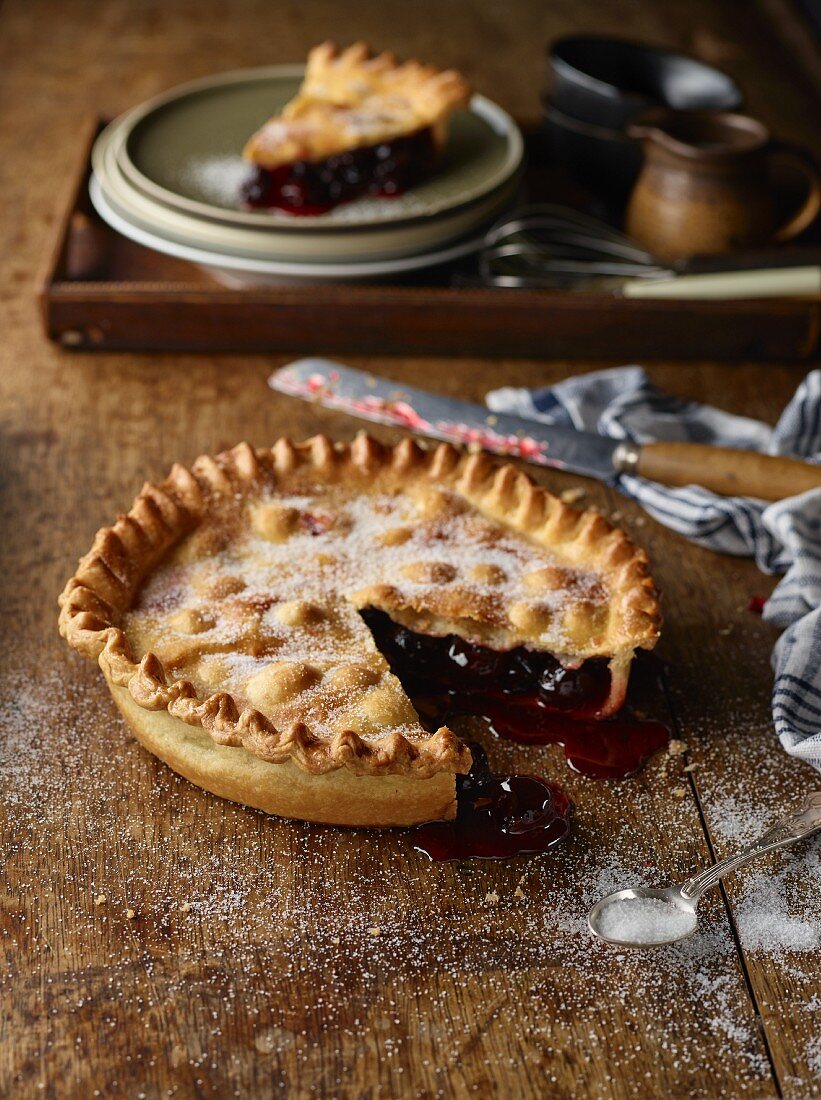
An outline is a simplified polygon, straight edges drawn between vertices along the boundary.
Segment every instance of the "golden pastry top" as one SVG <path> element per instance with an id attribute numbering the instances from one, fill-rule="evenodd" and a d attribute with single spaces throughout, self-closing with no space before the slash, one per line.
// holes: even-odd
<path id="1" fill-rule="evenodd" d="M 620 703 L 633 650 L 654 645 L 660 623 L 657 598 L 643 552 L 596 513 L 575 512 L 510 466 L 499 466 L 483 455 L 466 456 L 445 443 L 431 452 L 408 440 L 390 450 L 363 435 L 351 445 L 334 445 L 322 436 L 296 446 L 282 439 L 270 450 L 256 451 L 244 444 L 216 458 L 203 457 L 189 470 L 176 466 L 164 484 L 146 486 L 129 514 L 101 532 L 61 597 L 61 630 L 74 647 L 100 661 L 106 673 L 144 707 L 163 707 L 184 720 L 201 724 L 222 744 L 242 745 L 267 760 L 293 758 L 310 772 L 345 766 L 361 773 L 429 774 L 467 769 L 470 753 L 446 726 L 430 736 L 379 651 L 357 610 L 376 607 L 413 630 L 440 635 L 451 634 L 494 648 L 527 647 L 548 651 L 569 666 L 594 656 L 609 658 L 614 682 L 611 707 Z"/>
<path id="2" fill-rule="evenodd" d="M 390 51 L 372 57 L 366 44 L 360 42 L 342 51 L 328 41 L 310 51 L 304 80 L 296 96 L 247 141 L 244 157 L 267 170 L 302 160 L 317 161 L 357 148 L 385 143 L 430 127 L 440 147 L 444 142 L 448 120 L 453 111 L 468 104 L 472 92 L 466 80 L 455 70 L 443 71 L 413 60 L 400 63 Z"/>

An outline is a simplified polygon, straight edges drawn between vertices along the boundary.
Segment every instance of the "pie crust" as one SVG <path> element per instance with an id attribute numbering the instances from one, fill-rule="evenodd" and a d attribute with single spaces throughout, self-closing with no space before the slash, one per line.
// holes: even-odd
<path id="1" fill-rule="evenodd" d="M 455 776 L 470 769 L 470 751 L 446 725 L 431 734 L 423 726 L 357 611 L 374 607 L 421 634 L 452 635 L 499 650 L 518 646 L 547 651 L 571 668 L 590 658 L 607 658 L 611 674 L 610 694 L 597 715 L 604 718 L 622 706 L 633 651 L 654 646 L 661 626 L 658 599 L 644 552 L 596 512 L 576 512 L 513 467 L 442 444 L 431 450 L 408 438 L 391 449 L 362 434 L 351 444 L 335 444 L 322 435 L 297 445 L 282 438 L 270 449 L 256 450 L 244 443 L 221 455 L 199 457 L 190 469 L 176 464 L 165 482 L 145 485 L 129 513 L 100 531 L 60 597 L 60 631 L 74 649 L 99 662 L 117 705 L 140 741 L 173 769 L 209 791 L 278 815 L 334 824 L 370 826 L 402 825 L 455 815 Z"/>
<path id="2" fill-rule="evenodd" d="M 333 43 L 327 42 L 310 50 L 304 80 L 297 95 L 249 139 L 243 152 L 246 159 L 267 170 L 302 161 L 314 162 L 366 146 L 374 146 L 430 129 L 435 143 L 441 148 L 446 138 L 449 118 L 453 111 L 468 104 L 472 92 L 467 81 L 456 70 L 443 71 L 411 59 L 400 64 L 390 51 L 372 57 L 368 46 L 361 41 L 340 52 Z"/>

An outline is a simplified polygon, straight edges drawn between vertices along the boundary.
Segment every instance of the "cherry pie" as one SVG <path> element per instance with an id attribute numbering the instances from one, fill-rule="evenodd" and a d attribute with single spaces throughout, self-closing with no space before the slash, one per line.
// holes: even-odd
<path id="1" fill-rule="evenodd" d="M 314 215 L 362 195 L 396 196 L 433 173 L 446 140 L 450 114 L 470 101 L 471 89 L 463 77 L 453 70 L 441 71 L 412 60 L 399 65 L 393 54 L 385 52 L 373 58 L 365 43 L 358 43 L 341 52 L 330 42 L 310 51 L 305 77 L 297 96 L 248 140 L 243 156 L 256 166 L 256 173 L 243 189 L 243 200 L 251 207 L 275 207 L 295 214 Z"/>
<path id="2" fill-rule="evenodd" d="M 165 482 L 145 486 L 128 514 L 101 530 L 60 597 L 60 629 L 72 647 L 99 662 L 115 700 L 141 743 L 181 774 L 208 791 L 283 816 L 342 825 L 389 826 L 454 817 L 456 776 L 470 771 L 471 751 L 447 726 L 426 730 L 407 692 L 474 690 L 478 680 L 491 678 L 497 692 L 538 692 L 543 706 L 602 719 L 622 706 L 633 651 L 655 645 L 660 625 L 658 601 L 644 553 L 596 512 L 576 512 L 513 467 L 442 444 L 430 450 L 409 439 L 390 449 L 363 435 L 347 446 L 320 436 L 298 445 L 282 438 L 268 451 L 244 445 L 172 470 Z"/>

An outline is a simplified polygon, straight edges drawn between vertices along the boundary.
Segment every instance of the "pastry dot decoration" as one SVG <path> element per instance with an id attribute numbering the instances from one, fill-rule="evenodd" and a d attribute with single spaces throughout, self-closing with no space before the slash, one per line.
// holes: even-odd
<path id="1" fill-rule="evenodd" d="M 228 452 L 174 468 L 164 483 L 145 486 L 127 515 L 101 530 L 60 597 L 60 630 L 71 646 L 99 662 L 113 696 L 139 740 L 173 768 L 207 790 L 282 816 L 346 825 L 401 826 L 455 815 L 455 777 L 470 769 L 471 751 L 447 726 L 427 730 L 365 621 L 369 613 L 380 612 L 408 634 L 455 638 L 491 651 L 532 650 L 575 670 L 591 660 L 609 669 L 609 690 L 596 703 L 596 718 L 614 713 L 623 702 L 633 651 L 654 646 L 660 626 L 658 600 L 643 551 L 596 513 L 575 511 L 515 469 L 443 444 L 430 450 L 408 439 L 390 449 L 363 435 L 349 446 L 318 437 L 298 445 L 282 439 L 265 451 L 242 444 Z"/>

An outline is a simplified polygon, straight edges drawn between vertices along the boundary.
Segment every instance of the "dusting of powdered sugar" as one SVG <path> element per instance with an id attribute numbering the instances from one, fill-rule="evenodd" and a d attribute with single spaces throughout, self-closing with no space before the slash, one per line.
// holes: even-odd
<path id="1" fill-rule="evenodd" d="M 156 568 L 124 624 L 139 657 L 149 650 L 202 691 L 225 690 L 246 701 L 249 681 L 269 663 L 303 663 L 323 672 L 350 661 L 381 662 L 369 630 L 355 609 L 356 594 L 375 585 L 389 584 L 401 603 L 427 610 L 428 593 L 434 612 L 439 593 L 458 589 L 465 604 L 465 616 L 505 632 L 510 629 L 507 614 L 514 605 L 537 608 L 547 623 L 531 644 L 560 655 L 571 646 L 564 626 L 567 610 L 581 603 L 606 610 L 611 593 L 600 575 L 563 565 L 563 583 L 534 592 L 524 580 L 530 572 L 559 566 L 555 555 L 472 509 L 454 512 L 455 503 L 430 515 L 409 495 L 351 493 L 338 488 L 316 494 L 272 494 L 252 504 L 251 509 L 268 506 L 300 516 L 295 529 L 281 543 L 264 538 L 249 519 L 229 543 L 188 562 L 175 557 Z M 309 603 L 324 613 L 314 622 L 298 626 L 278 620 L 283 603 Z M 208 616 L 208 626 L 187 639 L 170 614 L 183 608 Z M 307 721 L 313 704 L 312 721 L 321 727 L 321 688 L 317 687 L 299 696 L 300 718 Z M 202 584 L 236 581 L 241 590 L 218 601 Z M 426 570 L 444 570 L 445 582 L 430 579 Z M 404 541 L 389 544 L 384 536 L 400 530 Z M 328 723 L 336 721 L 339 707 L 325 715 Z M 278 711 L 278 722 L 291 716 Z M 491 580 L 481 570 L 492 570 Z"/>
<path id="2" fill-rule="evenodd" d="M 241 188 L 253 175 L 253 168 L 239 156 L 226 155 L 192 159 L 185 165 L 182 176 L 182 181 L 189 193 L 195 194 L 198 200 L 229 209 L 236 209 L 241 206 Z"/>

